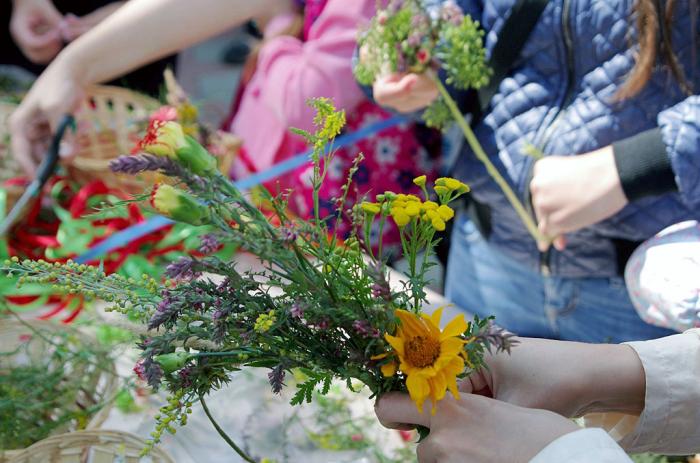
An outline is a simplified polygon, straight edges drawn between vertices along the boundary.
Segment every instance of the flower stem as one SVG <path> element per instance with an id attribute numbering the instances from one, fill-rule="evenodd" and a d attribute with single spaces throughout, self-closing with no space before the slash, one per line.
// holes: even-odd
<path id="1" fill-rule="evenodd" d="M 444 100 L 462 131 L 469 145 L 476 156 L 485 166 L 488 172 L 501 189 L 506 197 L 513 207 L 532 237 L 537 241 L 549 241 L 539 231 L 533 219 L 528 213 L 508 183 L 489 159 L 463 115 L 445 87 L 437 76 L 433 77 Z"/>
<path id="2" fill-rule="evenodd" d="M 210 421 L 218 433 L 244 461 L 251 463 L 259 463 L 251 457 L 243 450 L 239 447 L 236 444 L 223 430 L 216 421 L 211 414 L 202 395 L 201 394 L 199 398 L 204 411 Z"/>

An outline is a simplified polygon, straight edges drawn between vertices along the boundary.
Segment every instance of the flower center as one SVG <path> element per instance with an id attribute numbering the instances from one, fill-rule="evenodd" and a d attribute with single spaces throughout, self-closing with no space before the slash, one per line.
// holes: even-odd
<path id="1" fill-rule="evenodd" d="M 438 340 L 429 337 L 417 336 L 406 342 L 404 348 L 407 361 L 412 365 L 419 368 L 430 366 L 436 361 L 440 354 L 440 344 Z"/>

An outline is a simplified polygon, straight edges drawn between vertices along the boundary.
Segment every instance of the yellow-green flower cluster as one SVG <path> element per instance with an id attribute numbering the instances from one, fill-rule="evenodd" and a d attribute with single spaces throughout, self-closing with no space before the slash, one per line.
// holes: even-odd
<path id="1" fill-rule="evenodd" d="M 256 320 L 254 326 L 254 331 L 260 333 L 264 333 L 270 330 L 276 321 L 276 315 L 274 310 L 264 314 L 259 315 Z"/>
<path id="2" fill-rule="evenodd" d="M 318 128 L 317 135 L 319 143 L 325 143 L 340 133 L 346 122 L 344 111 L 337 111 L 329 98 L 317 98 L 310 101 L 310 105 L 317 110 L 314 119 L 314 125 Z"/>
<path id="3" fill-rule="evenodd" d="M 462 182 L 453 178 L 447 177 L 440 177 L 435 182 L 434 190 L 440 200 L 440 204 L 446 204 L 460 196 L 470 191 L 469 186 Z"/>

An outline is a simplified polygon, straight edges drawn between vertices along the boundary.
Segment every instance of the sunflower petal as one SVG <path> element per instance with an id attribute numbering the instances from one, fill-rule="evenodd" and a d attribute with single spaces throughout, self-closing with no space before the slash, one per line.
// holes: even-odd
<path id="1" fill-rule="evenodd" d="M 384 377 L 391 377 L 395 375 L 397 370 L 397 366 L 395 362 L 391 362 L 389 363 L 381 366 L 381 371 Z"/>
<path id="2" fill-rule="evenodd" d="M 427 330 L 423 322 L 413 313 L 400 309 L 395 311 L 395 313 L 401 322 L 401 325 L 403 333 L 408 339 L 416 336 L 425 335 Z"/>
<path id="3" fill-rule="evenodd" d="M 430 395 L 430 388 L 427 380 L 421 376 L 413 375 L 409 375 L 406 380 L 406 384 L 410 397 L 416 404 L 418 409 L 422 414 L 422 407 L 425 400 Z"/>
<path id="4" fill-rule="evenodd" d="M 395 337 L 385 333 L 385 339 L 398 354 L 399 356 L 404 357 L 404 339 L 400 337 Z"/>
<path id="5" fill-rule="evenodd" d="M 458 338 L 452 337 L 441 341 L 440 346 L 440 357 L 450 356 L 450 357 L 459 355 L 459 354 L 463 349 L 464 343 L 465 342 Z"/>
<path id="6" fill-rule="evenodd" d="M 430 316 L 430 319 L 436 327 L 440 327 L 441 318 L 444 307 L 440 307 L 434 311 Z"/>
<path id="7" fill-rule="evenodd" d="M 447 324 L 441 335 L 441 340 L 445 339 L 449 337 L 454 337 L 462 335 L 466 331 L 468 327 L 467 323 L 465 319 L 464 314 L 460 314 Z"/>

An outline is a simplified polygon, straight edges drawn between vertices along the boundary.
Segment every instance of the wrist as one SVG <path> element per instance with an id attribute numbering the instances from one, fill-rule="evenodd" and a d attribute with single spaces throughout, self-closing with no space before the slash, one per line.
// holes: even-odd
<path id="1" fill-rule="evenodd" d="M 646 384 L 644 371 L 641 361 L 635 351 L 627 345 L 607 344 L 591 346 L 586 356 L 588 366 L 581 392 L 583 398 L 578 416 L 594 412 L 618 412 L 627 414 L 640 415 L 644 407 Z"/>

